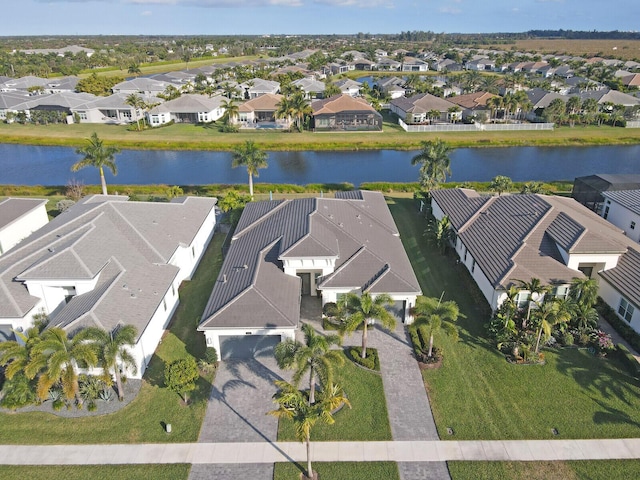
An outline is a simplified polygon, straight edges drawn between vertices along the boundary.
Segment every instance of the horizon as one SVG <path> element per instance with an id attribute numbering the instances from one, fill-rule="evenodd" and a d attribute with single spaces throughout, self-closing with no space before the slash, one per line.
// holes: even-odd
<path id="1" fill-rule="evenodd" d="M 250 35 L 254 36 L 351 35 L 362 33 L 384 35 L 408 31 L 431 31 L 435 33 L 464 34 L 518 33 L 536 30 L 613 31 L 638 32 L 637 19 L 640 15 L 640 2 L 613 0 L 603 10 L 601 1 L 593 0 L 494 0 L 483 2 L 467 0 L 164 0 L 25 0 L 11 3 L 3 7 L 4 18 L 13 20 L 4 25 L 1 37 L 48 36 L 207 36 Z M 307 32 L 291 31 L 294 24 L 298 31 L 303 24 Z"/>

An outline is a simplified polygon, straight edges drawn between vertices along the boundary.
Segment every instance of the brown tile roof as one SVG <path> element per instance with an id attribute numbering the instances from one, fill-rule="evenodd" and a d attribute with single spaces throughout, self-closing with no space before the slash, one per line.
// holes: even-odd
<path id="1" fill-rule="evenodd" d="M 330 114 L 347 111 L 352 112 L 362 111 L 373 112 L 377 111 L 362 98 L 355 98 L 345 94 L 341 94 L 325 99 L 317 100 L 311 103 L 313 115 Z"/>
<path id="2" fill-rule="evenodd" d="M 266 93 L 248 101 L 238 106 L 239 112 L 266 111 L 274 111 L 278 109 L 278 105 L 284 96 L 277 94 L 272 94 Z"/>
<path id="3" fill-rule="evenodd" d="M 474 109 L 480 107 L 486 107 L 489 99 L 497 96 L 488 92 L 477 92 L 473 93 L 455 96 L 449 98 L 449 101 L 467 109 Z"/>

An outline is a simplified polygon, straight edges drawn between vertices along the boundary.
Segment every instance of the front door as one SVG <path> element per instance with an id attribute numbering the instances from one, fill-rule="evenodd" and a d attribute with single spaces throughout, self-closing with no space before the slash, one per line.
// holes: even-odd
<path id="1" fill-rule="evenodd" d="M 297 276 L 298 276 L 302 279 L 301 286 L 301 294 L 304 295 L 310 295 L 311 291 L 311 274 L 309 273 L 298 273 Z"/>

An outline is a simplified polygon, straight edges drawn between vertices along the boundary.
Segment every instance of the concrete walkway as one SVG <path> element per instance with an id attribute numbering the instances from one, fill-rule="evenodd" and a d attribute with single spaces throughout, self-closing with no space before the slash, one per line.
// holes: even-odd
<path id="1" fill-rule="evenodd" d="M 400 463 L 462 461 L 542 461 L 624 459 L 640 459 L 640 438 L 628 439 L 487 441 L 404 441 L 382 442 L 312 442 L 312 457 L 314 462 L 371 461 L 391 461 Z M 277 462 L 306 462 L 306 452 L 304 444 L 296 442 L 257 442 L 249 443 L 122 444 L 110 445 L 56 445 L 48 446 L 0 445 L 0 465 L 85 465 L 108 464 L 168 464 L 177 463 L 235 465 L 248 465 L 271 464 Z"/>

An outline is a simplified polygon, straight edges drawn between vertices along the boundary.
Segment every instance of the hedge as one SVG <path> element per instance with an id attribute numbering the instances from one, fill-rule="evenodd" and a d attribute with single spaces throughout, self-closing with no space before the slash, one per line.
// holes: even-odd
<path id="1" fill-rule="evenodd" d="M 361 358 L 362 347 L 353 346 L 348 350 L 349 358 L 356 363 L 368 369 L 376 371 L 380 371 L 380 364 L 377 350 L 374 348 L 367 348 L 366 353 L 366 358 Z"/>
<path id="2" fill-rule="evenodd" d="M 626 322 L 618 317 L 615 311 L 599 297 L 595 307 L 598 312 L 637 352 L 640 352 L 640 335 Z"/>

